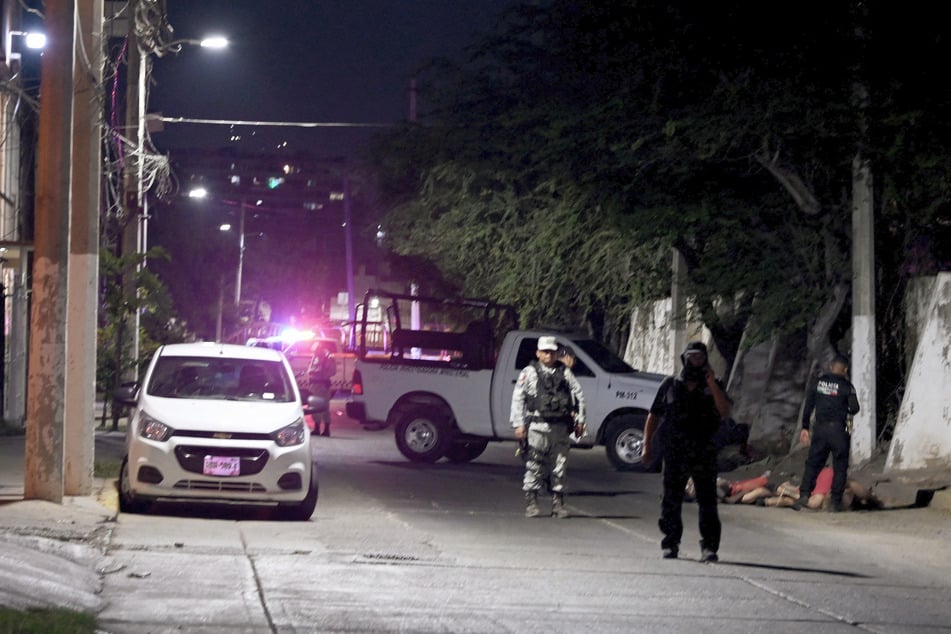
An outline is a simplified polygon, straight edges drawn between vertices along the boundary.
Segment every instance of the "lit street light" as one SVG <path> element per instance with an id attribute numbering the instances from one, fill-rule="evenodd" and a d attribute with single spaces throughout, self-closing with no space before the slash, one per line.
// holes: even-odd
<path id="1" fill-rule="evenodd" d="M 148 97 L 147 88 L 148 68 L 150 59 L 149 52 L 161 57 L 170 52 L 176 53 L 180 52 L 184 45 L 192 45 L 215 50 L 219 50 L 227 47 L 229 43 L 226 37 L 215 35 L 200 39 L 181 39 L 155 48 L 151 51 L 139 50 L 138 103 L 137 149 L 139 154 L 137 164 L 137 203 L 140 214 L 140 234 L 138 238 L 138 253 L 145 253 L 148 248 L 148 218 L 147 199 L 145 195 L 145 138 L 147 131 L 147 119 L 146 114 Z M 191 191 L 188 196 L 193 197 Z"/>
<path id="2" fill-rule="evenodd" d="M 245 250 L 245 233 L 246 203 L 243 197 L 239 204 L 239 218 L 238 229 L 239 255 L 236 276 L 234 302 L 235 308 L 240 308 L 242 292 L 242 285 L 243 265 Z M 188 199 L 203 200 L 207 198 L 209 194 L 207 190 L 203 187 L 195 187 L 187 192 Z M 232 225 L 229 223 L 222 223 L 219 227 L 219 231 L 228 232 L 232 231 Z"/>
<path id="3" fill-rule="evenodd" d="M 198 45 L 203 48 L 220 49 L 225 48 L 229 45 L 229 41 L 225 37 L 219 36 L 211 36 L 199 41 Z"/>
<path id="4" fill-rule="evenodd" d="M 5 50 L 4 48 L 5 58 L 8 62 L 21 59 L 21 53 L 13 51 L 13 36 L 23 37 L 24 45 L 29 49 L 34 50 L 40 50 L 45 49 L 47 42 L 47 37 L 45 33 L 39 32 L 31 32 L 15 30 L 6 31 Z"/>
<path id="5" fill-rule="evenodd" d="M 195 45 L 203 48 L 222 49 L 228 45 L 228 40 L 221 36 L 214 36 L 203 39 L 183 39 L 147 48 L 137 28 L 135 33 L 137 45 L 134 49 L 138 55 L 137 100 L 137 117 L 136 206 L 138 221 L 135 226 L 135 252 L 141 256 L 148 251 L 148 203 L 146 192 L 145 164 L 146 160 L 147 110 L 149 75 L 151 56 L 161 57 L 170 52 L 178 54 L 185 45 Z M 139 314 L 136 310 L 132 339 L 133 358 L 138 358 L 140 345 L 139 336 Z M 145 267 L 144 257 L 138 266 Z"/>

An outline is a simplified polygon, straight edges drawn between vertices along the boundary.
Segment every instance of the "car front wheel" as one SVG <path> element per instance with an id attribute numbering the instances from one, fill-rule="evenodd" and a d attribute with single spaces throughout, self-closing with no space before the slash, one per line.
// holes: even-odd
<path id="1" fill-rule="evenodd" d="M 120 512 L 138 514 L 147 512 L 151 506 L 151 500 L 143 498 L 134 494 L 131 487 L 131 477 L 128 456 L 125 456 L 121 464 L 119 476 L 119 508 Z"/>
<path id="2" fill-rule="evenodd" d="M 300 503 L 282 503 L 278 505 L 277 511 L 279 519 L 287 521 L 308 521 L 313 514 L 317 505 L 319 487 L 318 486 L 317 465 L 312 463 L 310 481 L 308 491 L 306 496 Z"/>

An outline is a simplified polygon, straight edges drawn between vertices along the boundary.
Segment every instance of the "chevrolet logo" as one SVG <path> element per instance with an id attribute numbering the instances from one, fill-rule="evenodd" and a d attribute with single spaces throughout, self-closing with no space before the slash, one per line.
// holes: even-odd
<path id="1" fill-rule="evenodd" d="M 221 432 L 217 432 L 213 434 L 213 438 L 218 439 L 231 439 L 233 434 L 229 433 Z"/>

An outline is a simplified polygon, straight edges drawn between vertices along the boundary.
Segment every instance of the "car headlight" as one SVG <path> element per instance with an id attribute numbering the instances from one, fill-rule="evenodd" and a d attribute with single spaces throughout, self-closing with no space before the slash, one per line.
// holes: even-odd
<path id="1" fill-rule="evenodd" d="M 139 435 L 147 439 L 162 442 L 167 441 L 174 431 L 171 427 L 161 422 L 142 411 L 139 423 Z"/>
<path id="2" fill-rule="evenodd" d="M 306 435 L 306 427 L 302 418 L 298 418 L 295 422 L 276 431 L 273 435 L 274 441 L 278 446 L 283 447 L 299 445 L 304 442 Z"/>

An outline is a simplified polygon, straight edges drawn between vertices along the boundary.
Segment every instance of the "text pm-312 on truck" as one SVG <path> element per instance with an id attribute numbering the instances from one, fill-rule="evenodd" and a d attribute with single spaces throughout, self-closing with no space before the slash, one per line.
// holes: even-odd
<path id="1" fill-rule="evenodd" d="M 347 415 L 367 427 L 394 426 L 398 450 L 412 462 L 435 462 L 443 457 L 459 463 L 477 458 L 491 441 L 515 441 L 510 415 L 512 395 L 519 372 L 536 358 L 537 337 L 554 334 L 559 344 L 573 349 L 576 359 L 573 370 L 584 391 L 587 414 L 587 434 L 574 444 L 581 449 L 604 445 L 610 462 L 619 470 L 640 470 L 644 422 L 663 375 L 636 371 L 607 348 L 588 336 L 551 329 L 517 330 L 517 316 L 513 307 L 475 299 L 442 299 L 370 290 L 359 308 L 353 334 L 356 354 L 352 393 L 346 407 Z"/>

